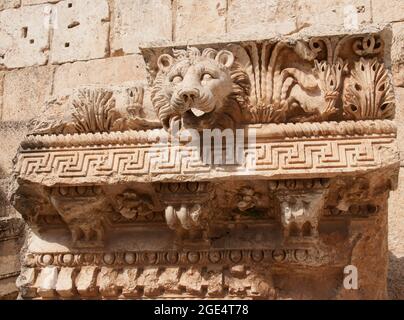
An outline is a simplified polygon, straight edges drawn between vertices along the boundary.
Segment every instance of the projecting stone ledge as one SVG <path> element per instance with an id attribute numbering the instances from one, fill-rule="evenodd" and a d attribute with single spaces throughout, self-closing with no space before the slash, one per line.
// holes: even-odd
<path id="1" fill-rule="evenodd" d="M 69 95 L 51 100 L 46 115 L 32 121 L 30 133 L 23 142 L 15 159 L 14 185 L 9 197 L 31 227 L 18 284 L 22 298 L 110 298 L 117 299 L 170 298 L 251 298 L 255 299 L 314 298 L 330 299 L 343 298 L 381 299 L 386 297 L 387 247 L 387 201 L 390 190 L 395 189 L 399 166 L 395 126 L 393 122 L 395 104 L 388 71 L 383 63 L 386 50 L 383 32 L 346 37 L 338 36 L 306 39 L 258 41 L 143 50 L 150 74 L 150 86 L 125 88 L 82 88 Z M 355 273 L 349 275 L 352 281 L 346 281 L 346 266 Z M 151 117 L 146 106 L 152 104 L 156 115 Z"/>

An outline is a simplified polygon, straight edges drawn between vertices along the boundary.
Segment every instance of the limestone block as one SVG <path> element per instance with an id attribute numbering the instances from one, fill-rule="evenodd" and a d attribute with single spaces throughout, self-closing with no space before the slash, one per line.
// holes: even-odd
<path id="1" fill-rule="evenodd" d="M 394 23 L 392 28 L 393 36 L 391 53 L 392 65 L 393 78 L 395 86 L 404 86 L 404 22 L 400 22 L 398 23 Z"/>
<path id="2" fill-rule="evenodd" d="M 20 266 L 19 262 L 19 258 L 16 254 L 20 248 L 20 247 L 16 241 L 9 240 L 5 241 L 0 241 L 0 275 L 15 273 L 19 270 Z M 0 232 L 2 232 L 1 228 Z"/>
<path id="3" fill-rule="evenodd" d="M 41 297 L 46 298 L 51 298 L 55 296 L 55 290 L 58 277 L 58 272 L 57 267 L 53 266 L 48 266 L 44 268 L 43 268 L 40 273 L 39 275 L 35 286 L 38 288 L 38 293 Z"/>
<path id="4" fill-rule="evenodd" d="M 231 275 L 227 272 L 225 272 L 224 275 L 224 283 L 229 289 L 229 293 L 232 295 L 245 294 L 247 289 L 248 286 L 249 288 L 249 283 L 243 278 L 238 278 Z"/>
<path id="5" fill-rule="evenodd" d="M 404 299 L 404 225 L 402 221 L 404 213 L 403 198 L 404 200 L 404 175 L 403 170 L 401 170 L 398 185 L 398 189 L 391 193 L 389 200 L 389 213 L 388 218 L 389 230 L 388 235 L 389 257 L 388 287 L 389 297 L 391 299 Z"/>
<path id="6" fill-rule="evenodd" d="M 404 21 L 404 2 L 401 0 L 391 0 L 387 2 L 383 0 L 372 0 L 373 21 L 377 23 L 383 23 L 397 21 Z"/>
<path id="7" fill-rule="evenodd" d="M 109 10 L 107 0 L 73 0 L 69 1 L 61 1 L 54 6 L 55 14 L 54 29 L 51 50 L 51 63 L 60 63 L 81 60 L 87 60 L 105 57 L 108 51 Z"/>
<path id="8" fill-rule="evenodd" d="M 3 91 L 4 85 L 4 72 L 0 72 L 0 120 L 2 119 L 3 105 L 3 97 L 4 89 Z"/>
<path id="9" fill-rule="evenodd" d="M 156 296 L 160 294 L 161 290 L 160 286 L 158 282 L 159 277 L 158 272 L 159 271 L 157 267 L 146 267 L 141 274 L 138 279 L 137 283 L 139 287 L 143 287 L 144 289 L 144 294 L 147 296 Z"/>
<path id="10" fill-rule="evenodd" d="M 203 289 L 202 286 L 202 280 L 201 269 L 195 266 L 192 266 L 186 271 L 182 274 L 179 283 L 179 287 L 185 288 L 188 293 L 197 295 L 201 294 Z"/>
<path id="11" fill-rule="evenodd" d="M 228 15 L 228 32 L 233 35 L 248 35 L 253 34 L 264 37 L 274 33 L 287 34 L 296 30 L 296 1 L 289 0 L 285 1 L 272 0 L 264 1 L 255 0 L 251 1 L 247 0 L 229 0 Z"/>
<path id="12" fill-rule="evenodd" d="M 47 3 L 56 3 L 60 1 L 61 0 L 20 0 L 22 5 L 22 6 L 33 5 Z"/>
<path id="13" fill-rule="evenodd" d="M 98 270 L 98 268 L 93 266 L 86 266 L 82 267 L 75 281 L 75 283 L 77 290 L 81 296 L 85 297 L 89 297 L 96 296 L 98 293 L 96 282 Z"/>
<path id="14" fill-rule="evenodd" d="M 60 270 L 57 281 L 56 286 L 56 290 L 58 294 L 62 297 L 67 298 L 73 297 L 76 293 L 74 283 L 75 269 L 73 268 L 65 267 Z"/>
<path id="15" fill-rule="evenodd" d="M 326 29 L 330 27 L 337 26 L 348 31 L 357 29 L 361 24 L 370 23 L 371 21 L 371 5 L 370 0 L 337 0 L 327 1 L 317 0 L 311 1 L 299 0 L 297 8 L 297 15 L 298 25 L 310 27 L 311 26 L 318 31 L 320 29 Z"/>
<path id="16" fill-rule="evenodd" d="M 4 91 L 3 104 L 2 121 L 18 121 L 29 120 L 38 115 L 45 101 L 51 93 L 52 87 L 53 72 L 54 68 L 53 66 L 44 66 L 42 67 L 33 67 L 19 70 L 15 70 L 7 73 L 4 78 Z"/>
<path id="17" fill-rule="evenodd" d="M 207 294 L 210 296 L 217 296 L 222 294 L 223 290 L 223 276 L 222 267 L 212 266 L 207 268 L 207 272 L 204 276 L 204 282 L 206 283 L 207 289 Z"/>
<path id="18" fill-rule="evenodd" d="M 20 292 L 23 297 L 34 297 L 36 294 L 36 290 L 34 286 L 37 275 L 37 271 L 33 268 L 24 268 L 23 270 L 22 268 L 20 275 L 17 279 L 16 281 L 16 285 Z"/>
<path id="19" fill-rule="evenodd" d="M 402 64 L 396 64 L 392 66 L 393 80 L 394 85 L 400 87 L 404 87 L 404 63 L 400 63 Z"/>
<path id="20" fill-rule="evenodd" d="M 13 276 L 0 279 L 0 300 L 16 300 L 18 296 L 18 291 L 15 284 L 17 277 L 17 275 Z"/>
<path id="21" fill-rule="evenodd" d="M 0 152 L 0 178 L 6 178 L 11 175 L 12 165 L 13 165 L 12 160 L 17 149 L 19 144 L 27 133 L 26 124 L 21 122 L 0 122 L 0 139 L 2 146 L 2 152 Z"/>
<path id="22" fill-rule="evenodd" d="M 177 3 L 176 13 L 175 32 L 174 34 L 175 40 L 189 40 L 202 39 L 210 37 L 214 37 L 220 35 L 225 34 L 226 28 L 226 8 L 227 4 L 225 0 L 210 0 L 206 1 L 192 0 L 178 0 Z"/>
<path id="23" fill-rule="evenodd" d="M 180 293 L 181 291 L 177 286 L 179 280 L 181 275 L 181 269 L 177 267 L 167 267 L 162 273 L 159 278 L 158 284 L 159 283 L 163 288 L 164 286 L 164 292 L 169 293 Z"/>
<path id="24" fill-rule="evenodd" d="M 395 119 L 395 123 L 397 127 L 397 140 L 400 152 L 401 166 L 404 166 L 404 88 L 395 87 L 396 102 L 397 104 Z"/>
<path id="25" fill-rule="evenodd" d="M 141 271 L 137 268 L 125 268 L 122 273 L 121 273 L 118 281 L 123 287 L 122 294 L 126 297 L 136 297 L 140 296 L 140 291 L 137 287 L 138 279 L 140 272 Z"/>
<path id="26" fill-rule="evenodd" d="M 20 4 L 21 0 L 0 0 L 0 10 L 8 9 L 12 8 L 16 8 L 20 6 Z"/>
<path id="27" fill-rule="evenodd" d="M 48 59 L 49 39 L 49 25 L 48 21 L 49 15 L 47 15 L 45 9 L 46 5 L 39 5 L 37 6 L 29 6 L 16 9 L 5 10 L 0 12 L 0 40 L 0 68 L 3 64 L 7 68 L 16 68 L 46 64 Z"/>
<path id="28" fill-rule="evenodd" d="M 126 82 L 139 81 L 146 81 L 146 71 L 144 61 L 140 55 L 129 55 L 129 56 L 109 58 L 85 62 L 78 62 L 71 64 L 65 64 L 58 67 L 55 73 L 54 84 L 54 94 L 59 94 L 68 89 L 72 89 L 82 85 L 113 85 L 122 84 Z"/>
<path id="29" fill-rule="evenodd" d="M 1 179 L 0 180 L 0 218 L 5 217 L 7 217 L 10 213 L 12 207 L 11 207 L 7 198 L 9 184 L 11 179 L 7 178 L 3 178 Z M 4 232 L 1 227 L 0 236 Z M 0 223 L 3 223 L 3 220 L 0 220 Z M 1 175 L 5 175 L 4 173 Z"/>
<path id="30" fill-rule="evenodd" d="M 161 40 L 171 40 L 172 35 L 171 2 L 170 0 L 117 0 L 113 2 L 111 34 L 111 51 L 116 54 L 131 53 L 139 53 L 139 43 L 144 42 L 149 42 Z"/>
<path id="31" fill-rule="evenodd" d="M 116 281 L 118 276 L 118 271 L 111 268 L 103 267 L 102 267 L 98 275 L 97 282 L 101 295 L 105 297 L 115 297 L 119 295 L 119 290 L 120 288 L 116 285 Z"/>
<path id="32" fill-rule="evenodd" d="M 7 197 L 9 179 L 0 179 L 0 218 L 7 217 L 8 215 L 9 208 L 8 207 L 9 205 Z"/>

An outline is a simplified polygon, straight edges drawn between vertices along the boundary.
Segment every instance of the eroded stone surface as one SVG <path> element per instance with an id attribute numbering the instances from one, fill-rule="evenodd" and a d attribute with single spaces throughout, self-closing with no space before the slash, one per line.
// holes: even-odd
<path id="1" fill-rule="evenodd" d="M 0 10 L 13 8 L 17 8 L 20 5 L 21 1 L 22 0 L 1 0 L 0 3 Z"/>
<path id="2" fill-rule="evenodd" d="M 33 67 L 20 70 L 15 70 L 7 73 L 4 78 L 4 87 L 3 104 L 2 121 L 28 121 L 40 114 L 40 106 L 51 96 L 54 68 L 51 66 L 43 66 L 41 67 Z"/>
<path id="3" fill-rule="evenodd" d="M 126 82 L 145 81 L 147 76 L 144 68 L 145 64 L 141 56 L 137 55 L 130 55 L 130 56 L 102 59 L 86 62 L 77 62 L 70 64 L 64 64 L 56 68 L 53 93 L 57 95 L 66 91 L 66 90 L 75 88 L 81 85 L 113 85 L 122 84 Z"/>
<path id="4" fill-rule="evenodd" d="M 45 22 L 46 18 L 44 5 L 32 6 L 23 7 L 17 10 L 13 9 L 5 10 L 0 12 L 0 23 L 2 27 L 0 31 L 0 37 L 2 40 L 0 44 L 0 66 L 4 65 L 7 68 L 18 68 L 36 65 L 44 65 L 48 61 L 49 47 L 49 29 Z"/>
<path id="5" fill-rule="evenodd" d="M 0 203 L 4 205 L 0 215 L 16 215 L 8 204 L 8 195 L 34 231 L 27 240 L 22 272 L 17 282 L 22 298 L 105 298 L 224 298 L 285 299 L 386 298 L 387 258 L 390 262 L 388 289 L 392 298 L 400 298 L 402 290 L 400 228 L 401 189 L 392 197 L 389 220 L 389 256 L 386 233 L 388 191 L 395 188 L 400 148 L 396 143 L 396 127 L 390 120 L 396 111 L 397 140 L 401 141 L 401 88 L 391 91 L 389 47 L 380 46 L 378 38 L 368 37 L 368 31 L 377 32 L 378 26 L 365 27 L 372 19 L 378 23 L 394 21 L 391 64 L 394 85 L 401 86 L 401 22 L 399 4 L 380 10 L 381 2 L 368 0 L 319 2 L 241 1 L 107 1 L 98 7 L 88 1 L 0 0 L 0 9 L 16 20 L 8 28 L 20 37 L 17 16 L 20 11 L 29 24 L 39 16 L 27 17 L 24 10 L 52 10 L 52 20 L 61 8 L 63 24 L 46 36 L 57 40 L 50 49 L 44 47 L 42 56 L 24 46 L 19 37 L 12 47 L 14 56 L 0 67 L 8 84 L 4 85 L 1 135 L 8 146 L 1 159 Z M 257 129 L 258 141 L 255 148 L 245 145 L 247 153 L 260 155 L 256 165 L 222 167 L 194 161 L 184 146 L 189 138 L 185 130 L 180 130 L 181 146 L 176 145 L 175 127 L 170 122 L 188 129 L 211 129 L 222 123 L 232 123 L 222 127 Z M 19 267 L 10 262 L 18 260 L 10 252 L 19 249 L 10 244 L 18 238 L 9 217 L 2 219 L 0 237 L 8 270 L 1 270 L 0 290 L 10 292 Z M 351 263 L 359 270 L 359 290 L 347 290 L 342 283 L 344 266 Z M 356 32 L 358 26 L 364 33 L 360 42 L 334 40 Z M 19 177 L 20 186 L 11 180 L 11 162 L 22 139 L 14 173 Z M 21 117 L 28 119 L 39 114 L 29 126 L 29 136 L 23 140 L 25 124 L 18 125 Z M 143 44 L 149 75 L 140 55 L 126 55 L 139 52 L 139 43 L 149 41 L 155 44 Z M 9 71 L 16 67 L 44 64 L 48 61 L 61 65 Z M 189 66 L 181 69 L 177 66 L 188 63 L 210 69 L 207 76 Z M 154 45 L 171 45 L 170 40 L 178 42 L 177 51 L 168 48 L 145 50 Z M 8 50 L 7 41 L 0 44 L 0 55 Z M 312 35 L 340 35 L 314 40 Z M 214 86 L 206 83 L 216 77 L 222 78 Z M 389 31 L 380 37 L 389 44 Z M 32 36 L 30 27 L 20 35 Z M 250 43 L 227 43 L 241 39 Z M 56 95 L 44 103 L 49 92 Z M 255 43 L 256 38 L 272 40 Z M 23 57 L 32 52 L 32 59 Z"/>
<path id="6" fill-rule="evenodd" d="M 105 57 L 108 53 L 109 8 L 107 0 L 71 0 L 69 1 L 62 1 L 54 6 L 56 21 L 53 22 L 57 27 L 53 31 L 51 54 L 51 63 L 60 63 L 81 60 L 87 60 Z"/>
<path id="7" fill-rule="evenodd" d="M 399 0 L 392 0 L 387 7 L 382 0 L 376 0 L 372 2 L 373 18 L 375 22 L 385 22 L 404 21 L 404 3 Z"/>
<path id="8" fill-rule="evenodd" d="M 175 40 L 200 40 L 204 38 L 215 37 L 225 34 L 226 28 L 226 8 L 227 4 L 226 1 L 220 0 L 212 0 L 201 2 L 192 0 L 190 1 L 184 0 L 176 1 L 176 16 L 174 36 Z"/>
<path id="9" fill-rule="evenodd" d="M 251 34 L 256 34 L 261 35 L 270 33 L 273 34 L 287 34 L 291 33 L 297 29 L 296 22 L 296 13 L 297 1 L 289 1 L 285 2 L 276 0 L 266 1 L 254 1 L 253 6 L 250 1 L 242 0 L 233 0 L 229 2 L 228 15 L 228 32 L 232 34 L 242 34 L 246 35 Z M 254 24 L 251 24 L 251 18 L 254 17 Z"/>
<path id="10" fill-rule="evenodd" d="M 111 50 L 114 55 L 133 53 L 139 53 L 139 44 L 143 42 L 149 42 L 161 40 L 171 40 L 172 28 L 171 0 L 149 0 L 145 1 L 139 0 L 118 0 L 113 2 L 111 37 Z"/>

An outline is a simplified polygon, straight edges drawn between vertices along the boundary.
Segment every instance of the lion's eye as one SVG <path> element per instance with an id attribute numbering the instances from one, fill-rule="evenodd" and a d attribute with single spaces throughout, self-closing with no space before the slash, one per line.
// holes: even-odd
<path id="1" fill-rule="evenodd" d="M 202 76 L 202 80 L 206 80 L 204 81 L 208 80 L 213 79 L 213 76 L 212 75 L 208 73 L 204 73 Z"/>
<path id="2" fill-rule="evenodd" d="M 178 83 L 182 81 L 183 79 L 181 76 L 177 75 L 178 76 L 175 76 L 170 80 L 174 83 Z"/>

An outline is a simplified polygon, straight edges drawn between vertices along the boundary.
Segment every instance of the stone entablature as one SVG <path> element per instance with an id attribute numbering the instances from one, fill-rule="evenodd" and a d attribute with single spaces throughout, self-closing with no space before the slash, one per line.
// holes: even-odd
<path id="1" fill-rule="evenodd" d="M 27 240 L 23 272 L 18 281 L 22 298 L 148 298 L 152 297 L 249 298 L 350 297 L 385 298 L 387 200 L 389 191 L 395 187 L 399 164 L 394 117 L 394 96 L 384 61 L 385 45 L 382 33 L 342 37 L 326 37 L 277 42 L 272 40 L 194 46 L 186 48 L 148 48 L 142 50 L 150 73 L 150 87 L 87 87 L 51 100 L 43 117 L 32 121 L 31 131 L 23 142 L 15 159 L 15 185 L 11 200 L 32 228 L 32 236 Z M 342 285 L 343 267 L 354 264 L 364 276 L 360 291 L 350 293 Z M 222 144 L 223 136 L 232 141 L 233 162 L 215 163 L 209 156 L 227 153 L 229 144 Z M 205 133 L 213 129 L 224 135 L 212 146 Z M 308 280 L 325 289 L 318 290 L 306 285 Z M 148 104 L 153 106 L 157 116 L 149 116 Z M 301 285 L 299 293 L 292 285 Z"/>

